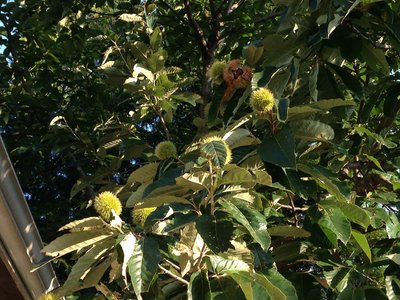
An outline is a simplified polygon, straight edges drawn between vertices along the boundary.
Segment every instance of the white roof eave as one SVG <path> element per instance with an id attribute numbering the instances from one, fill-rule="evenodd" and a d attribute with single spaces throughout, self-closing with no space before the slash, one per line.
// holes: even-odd
<path id="1" fill-rule="evenodd" d="M 58 282 L 50 263 L 31 273 L 32 266 L 39 262 L 44 256 L 40 251 L 43 246 L 41 238 L 26 201 L 7 152 L 0 135 L 0 257 L 5 263 L 22 295 L 27 299 L 36 300 L 42 294 L 57 287 Z"/>

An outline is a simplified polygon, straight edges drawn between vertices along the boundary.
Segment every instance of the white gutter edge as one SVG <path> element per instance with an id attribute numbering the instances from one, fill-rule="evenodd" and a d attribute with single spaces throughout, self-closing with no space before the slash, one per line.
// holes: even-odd
<path id="1" fill-rule="evenodd" d="M 34 272 L 30 272 L 34 264 L 39 262 L 44 256 L 40 251 L 43 246 L 41 238 L 33 219 L 7 152 L 0 135 L 0 250 L 5 254 L 1 256 L 11 273 L 17 285 L 25 299 L 36 300 L 40 295 L 57 287 L 58 282 L 51 264 L 46 265 Z"/>

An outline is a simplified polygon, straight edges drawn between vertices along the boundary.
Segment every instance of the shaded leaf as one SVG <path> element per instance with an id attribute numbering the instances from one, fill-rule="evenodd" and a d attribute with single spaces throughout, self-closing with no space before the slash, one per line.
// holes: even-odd
<path id="1" fill-rule="evenodd" d="M 295 148 L 294 137 L 292 131 L 289 126 L 285 125 L 281 130 L 273 135 L 274 136 L 264 138 L 261 144 L 258 146 L 257 151 L 262 160 L 282 167 L 296 169 L 296 161 L 294 149 Z"/>
<path id="2" fill-rule="evenodd" d="M 267 223 L 265 217 L 261 214 L 255 210 L 244 206 L 237 206 L 231 202 L 225 201 L 219 201 L 225 211 L 227 211 L 230 215 L 233 218 L 247 229 L 255 241 L 259 243 L 263 250 L 267 251 L 270 245 L 271 241 L 270 237 L 267 230 Z"/>
<path id="3" fill-rule="evenodd" d="M 198 232 L 204 241 L 211 250 L 215 253 L 224 252 L 230 248 L 233 248 L 230 242 L 233 231 L 233 227 L 232 223 L 226 220 L 222 220 L 218 219 L 214 216 L 208 215 L 202 215 L 196 219 L 196 227 Z"/>

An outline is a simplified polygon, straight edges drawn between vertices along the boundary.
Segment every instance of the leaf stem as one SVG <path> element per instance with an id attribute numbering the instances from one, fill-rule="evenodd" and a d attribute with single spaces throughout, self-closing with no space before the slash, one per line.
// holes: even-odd
<path id="1" fill-rule="evenodd" d="M 185 284 L 185 285 L 189 285 L 189 282 L 181 277 L 178 276 L 174 274 L 159 264 L 158 267 L 167 274 L 177 280 Z"/>

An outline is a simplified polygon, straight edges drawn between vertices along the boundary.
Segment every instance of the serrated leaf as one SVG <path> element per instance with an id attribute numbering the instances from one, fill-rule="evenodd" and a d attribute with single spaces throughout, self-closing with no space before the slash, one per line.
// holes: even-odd
<path id="1" fill-rule="evenodd" d="M 317 101 L 310 105 L 298 106 L 293 107 L 289 108 L 289 119 L 291 120 L 296 119 L 300 117 L 309 115 L 317 113 L 324 113 L 329 110 L 336 107 L 345 106 L 352 106 L 357 104 L 354 101 L 350 100 L 345 100 L 338 98 L 334 98 L 336 99 L 326 99 Z"/>
<path id="2" fill-rule="evenodd" d="M 142 240 L 140 244 L 136 244 L 134 250 L 130 259 L 128 263 L 128 268 L 133 288 L 137 298 L 142 299 L 141 293 L 148 291 L 148 289 L 153 279 L 157 272 L 159 262 L 161 258 L 157 241 L 151 238 L 146 237 Z"/>
<path id="3" fill-rule="evenodd" d="M 204 241 L 211 250 L 215 253 L 224 252 L 228 249 L 232 247 L 230 242 L 233 231 L 233 226 L 231 222 L 227 220 L 222 220 L 218 219 L 214 216 L 208 215 L 202 215 L 196 218 L 196 227 L 198 232 Z"/>
<path id="4" fill-rule="evenodd" d="M 228 143 L 231 148 L 242 139 L 245 137 L 250 136 L 251 136 L 251 132 L 249 130 L 242 128 L 238 128 L 238 129 L 227 132 L 223 137 L 223 141 L 224 140 Z"/>
<path id="5" fill-rule="evenodd" d="M 354 204 L 343 202 L 336 201 L 332 200 L 325 200 L 319 203 L 324 207 L 339 207 L 347 218 L 352 222 L 356 223 L 362 226 L 366 229 L 371 224 L 371 220 L 370 216 L 367 211 L 360 207 Z"/>
<path id="6" fill-rule="evenodd" d="M 133 77 L 137 77 L 141 74 L 142 74 L 148 79 L 152 82 L 154 82 L 155 77 L 154 76 L 153 72 L 152 72 L 145 67 L 144 65 L 140 64 L 135 64 L 134 68 L 133 69 Z"/>
<path id="7" fill-rule="evenodd" d="M 226 146 L 224 142 L 220 140 L 215 140 L 203 144 L 200 148 L 201 153 L 212 160 L 213 166 L 221 168 L 225 166 L 228 162 L 228 155 Z"/>
<path id="8" fill-rule="evenodd" d="M 270 245 L 271 241 L 270 237 L 267 230 L 267 223 L 265 217 L 257 211 L 253 209 L 243 206 L 239 207 L 232 203 L 227 201 L 221 200 L 220 203 L 224 210 L 228 212 L 230 216 L 246 228 L 255 241 L 258 242 L 264 251 L 267 251 Z"/>
<path id="9" fill-rule="evenodd" d="M 211 299 L 209 295 L 210 295 L 211 290 L 207 272 L 205 271 L 198 271 L 200 272 L 193 273 L 190 278 L 190 281 L 188 287 L 188 293 L 187 295 L 189 300 L 202 300 Z"/>
<path id="10" fill-rule="evenodd" d="M 353 129 L 361 136 L 365 135 L 364 134 L 372 138 L 381 144 L 390 149 L 394 148 L 397 146 L 396 143 L 393 142 L 389 140 L 384 139 L 382 136 L 374 132 L 372 132 L 368 129 L 364 127 L 360 126 L 357 126 Z"/>
<path id="11" fill-rule="evenodd" d="M 381 69 L 385 72 L 384 73 L 388 75 L 390 71 L 390 67 L 386 59 L 385 54 L 383 50 L 375 48 L 368 42 L 363 42 L 363 46 L 361 52 L 361 54 L 366 62 L 372 69 L 376 71 L 380 71 Z"/>
<path id="12" fill-rule="evenodd" d="M 245 295 L 247 300 L 262 299 L 287 300 L 287 297 L 282 290 L 277 287 L 269 280 L 264 275 L 256 273 L 251 273 L 241 271 L 229 272 L 228 273 L 238 284 L 242 289 L 242 290 Z"/>
<path id="13" fill-rule="evenodd" d="M 102 230 L 97 230 L 95 231 L 84 231 L 69 233 L 62 236 L 56 239 L 44 247 L 41 251 L 50 256 L 61 256 L 73 251 L 89 246 L 109 238 L 115 234 Z"/>
<path id="14" fill-rule="evenodd" d="M 289 99 L 285 98 L 283 98 L 279 100 L 277 108 L 278 109 L 278 113 L 277 116 L 279 121 L 284 123 L 285 122 L 288 120 L 288 112 L 290 103 Z"/>
<path id="15" fill-rule="evenodd" d="M 319 185 L 333 195 L 340 201 L 347 202 L 347 198 L 349 197 L 349 192 L 348 188 L 345 184 L 340 182 L 336 180 L 336 175 L 332 173 L 323 167 L 309 164 L 298 164 L 297 167 L 303 172 L 308 174 L 312 176 L 312 177 L 317 183 Z"/>
<path id="16" fill-rule="evenodd" d="M 340 267 L 336 268 L 332 269 L 334 270 L 327 272 L 326 270 L 324 273 L 327 282 L 331 288 L 336 289 L 340 292 L 346 287 L 349 278 L 350 268 Z"/>
<path id="17" fill-rule="evenodd" d="M 168 203 L 180 203 L 192 205 L 190 201 L 182 197 L 178 197 L 170 195 L 166 195 L 164 196 L 150 197 L 142 199 L 144 201 L 143 202 L 136 205 L 135 208 L 143 208 L 158 207 Z"/>
<path id="18" fill-rule="evenodd" d="M 297 121 L 294 121 L 290 124 L 295 137 L 306 140 L 328 141 L 333 139 L 335 135 L 332 127 L 326 124 L 313 120 L 301 120 Z"/>
<path id="19" fill-rule="evenodd" d="M 82 256 L 78 260 L 73 266 L 70 272 L 66 281 L 58 291 L 62 291 L 63 294 L 68 294 L 81 289 L 81 280 L 83 280 L 90 271 L 92 267 L 98 262 L 104 254 L 108 252 L 115 243 L 115 240 L 107 240 L 97 244 L 90 249 Z"/>
<path id="20" fill-rule="evenodd" d="M 291 282 L 287 279 L 275 269 L 271 268 L 263 271 L 262 274 L 263 275 L 276 287 L 280 289 L 280 291 L 284 293 L 286 297 L 286 300 L 296 300 L 298 299 L 296 290 Z"/>
<path id="21" fill-rule="evenodd" d="M 93 227 L 104 226 L 105 224 L 103 220 L 101 218 L 97 217 L 90 217 L 83 219 L 74 221 L 67 224 L 61 227 L 58 231 L 61 231 L 71 229 L 75 229 Z"/>
<path id="22" fill-rule="evenodd" d="M 262 160 L 282 167 L 296 169 L 295 146 L 294 137 L 291 128 L 286 125 L 280 131 L 276 133 L 271 137 L 267 136 L 258 147 L 257 151 Z"/>
<path id="23" fill-rule="evenodd" d="M 162 33 L 160 27 L 156 27 L 152 33 L 150 37 L 150 44 L 152 48 L 154 51 L 159 50 L 157 49 L 161 46 L 162 40 Z"/>
<path id="24" fill-rule="evenodd" d="M 250 44 L 244 51 L 244 56 L 246 63 L 246 65 L 250 66 L 254 66 L 260 59 L 261 58 L 264 51 L 264 48 L 262 47 L 258 47 L 253 44 Z"/>
<path id="25" fill-rule="evenodd" d="M 159 164 L 160 163 L 149 163 L 132 172 L 128 178 L 127 183 L 129 185 L 131 185 L 136 182 L 141 183 L 145 183 L 151 181 L 155 176 L 156 175 Z"/>
<path id="26" fill-rule="evenodd" d="M 207 256 L 211 269 L 212 273 L 216 273 L 220 274 L 229 271 L 250 271 L 250 266 L 246 263 L 243 261 L 236 259 L 235 260 L 231 259 L 226 259 L 220 256 L 214 255 Z"/>
<path id="27" fill-rule="evenodd" d="M 290 226 L 280 225 L 282 226 L 277 225 L 279 226 L 275 226 L 268 228 L 268 233 L 272 236 L 281 236 L 288 237 L 301 238 L 305 238 L 310 236 L 309 232 L 301 228 Z"/>
<path id="28" fill-rule="evenodd" d="M 366 238 L 363 234 L 355 230 L 352 230 L 352 235 L 355 240 L 362 250 L 366 255 L 368 258 L 370 262 L 372 262 L 372 258 L 371 251 L 370 247 Z"/>
<path id="29" fill-rule="evenodd" d="M 220 276 L 213 278 L 210 282 L 211 289 L 212 291 L 211 296 L 213 300 L 241 300 L 245 299 L 245 295 L 243 294 L 242 290 L 232 278 L 228 276 Z"/>
<path id="30" fill-rule="evenodd" d="M 340 209 L 336 208 L 330 208 L 324 210 L 323 215 L 318 221 L 319 225 L 324 232 L 334 232 L 338 239 L 340 239 L 346 245 L 351 235 L 351 225 L 350 223 Z"/>
<path id="31" fill-rule="evenodd" d="M 142 21 L 142 17 L 136 14 L 132 14 L 124 13 L 119 16 L 119 19 L 126 22 L 130 22 L 135 23 L 133 22 L 138 22 Z"/>
<path id="32" fill-rule="evenodd" d="M 123 261 L 121 267 L 121 274 L 126 285 L 128 284 L 127 282 L 126 271 L 128 264 L 129 260 L 131 257 L 135 249 L 136 243 L 136 238 L 130 231 L 119 244 L 121 246 L 123 254 Z"/>
<path id="33" fill-rule="evenodd" d="M 138 203 L 143 199 L 145 190 L 150 185 L 148 184 L 141 184 L 143 185 L 139 186 L 135 192 L 131 193 L 126 203 L 126 207 L 130 208 L 133 207 L 134 207 L 134 205 Z"/>
<path id="34" fill-rule="evenodd" d="M 220 183 L 221 185 L 224 184 L 236 184 L 251 183 L 255 184 L 255 180 L 252 175 L 249 171 L 243 168 L 239 167 L 236 167 L 225 174 L 224 174 Z"/>

